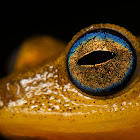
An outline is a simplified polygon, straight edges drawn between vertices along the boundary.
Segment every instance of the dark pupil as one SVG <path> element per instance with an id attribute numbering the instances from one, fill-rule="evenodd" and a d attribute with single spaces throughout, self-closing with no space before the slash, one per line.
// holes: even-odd
<path id="1" fill-rule="evenodd" d="M 113 53 L 109 51 L 94 51 L 86 55 L 85 56 L 78 60 L 78 65 L 93 65 L 102 63 L 107 61 L 108 60 L 109 60 L 115 57 L 116 55 Z"/>

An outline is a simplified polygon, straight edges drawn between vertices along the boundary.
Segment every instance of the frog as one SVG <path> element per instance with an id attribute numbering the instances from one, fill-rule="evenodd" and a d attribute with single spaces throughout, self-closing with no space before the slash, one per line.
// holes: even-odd
<path id="1" fill-rule="evenodd" d="M 140 125 L 140 111 L 140 72 L 140 46 L 139 48 L 140 37 L 136 37 L 125 28 L 114 24 L 105 23 L 103 24 L 95 24 L 83 29 L 74 36 L 70 42 L 66 45 L 66 43 L 49 36 L 43 36 L 34 37 L 24 42 L 14 67 L 14 71 L 6 77 L 0 80 L 0 132 L 4 137 L 12 139 L 50 139 L 54 140 L 65 139 L 78 139 L 82 140 L 87 139 L 105 140 L 109 139 L 113 140 L 122 139 L 139 139 Z"/>

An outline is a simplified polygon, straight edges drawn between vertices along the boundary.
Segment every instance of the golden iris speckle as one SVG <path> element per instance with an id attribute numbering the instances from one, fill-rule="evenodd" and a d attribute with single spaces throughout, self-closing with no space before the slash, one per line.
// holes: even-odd
<path id="1" fill-rule="evenodd" d="M 117 32 L 117 29 L 113 28 L 111 29 L 107 26 L 105 26 L 97 28 L 93 28 L 86 33 L 81 31 L 81 33 L 78 37 L 78 42 L 76 39 L 75 43 L 72 39 L 72 45 L 69 51 L 68 58 L 68 69 L 70 77 L 73 83 L 84 92 L 91 95 L 96 96 L 107 96 L 112 95 L 120 90 L 125 87 L 125 86 L 129 81 L 132 76 L 136 66 L 136 57 L 135 50 L 133 45 L 134 43 L 128 41 L 125 37 L 124 33 L 121 34 Z"/>

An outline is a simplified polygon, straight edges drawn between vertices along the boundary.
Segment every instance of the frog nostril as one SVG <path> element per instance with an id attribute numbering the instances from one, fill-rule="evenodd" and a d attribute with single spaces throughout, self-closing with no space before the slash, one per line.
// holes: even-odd
<path id="1" fill-rule="evenodd" d="M 93 65 L 102 63 L 114 58 L 116 55 L 115 53 L 108 51 L 94 51 L 84 56 L 80 59 L 79 59 L 77 63 L 79 64 L 77 65 Z"/>

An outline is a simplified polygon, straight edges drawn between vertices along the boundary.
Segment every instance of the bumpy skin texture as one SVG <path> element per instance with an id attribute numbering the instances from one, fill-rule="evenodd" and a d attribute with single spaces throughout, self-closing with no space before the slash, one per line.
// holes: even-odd
<path id="1" fill-rule="evenodd" d="M 83 30 L 76 35 L 68 45 L 59 58 L 49 62 L 42 67 L 31 69 L 24 73 L 19 73 L 15 72 L 6 78 L 2 79 L 0 82 L 0 131 L 3 135 L 15 139 L 13 138 L 31 137 L 43 139 L 45 138 L 50 139 L 86 139 L 107 140 L 111 139 L 115 140 L 120 139 L 139 139 L 140 125 L 140 112 L 139 114 L 140 106 L 140 72 L 139 74 L 140 66 L 140 59 L 139 57 L 140 51 L 138 43 L 133 35 L 129 32 L 123 28 L 114 25 L 108 24 L 100 24 L 98 25 L 93 25 Z M 115 96 L 108 99 L 100 99 L 89 96 L 85 93 L 81 91 L 72 84 L 69 78 L 66 65 L 66 60 L 68 52 L 71 46 L 81 33 L 85 32 L 90 29 L 96 27 L 102 27 L 104 26 L 114 28 L 126 34 L 132 41 L 135 47 L 136 51 L 138 55 L 138 59 L 136 71 L 133 77 L 128 86 L 124 88 L 119 96 Z M 21 67 L 26 68 L 23 64 Z"/>

